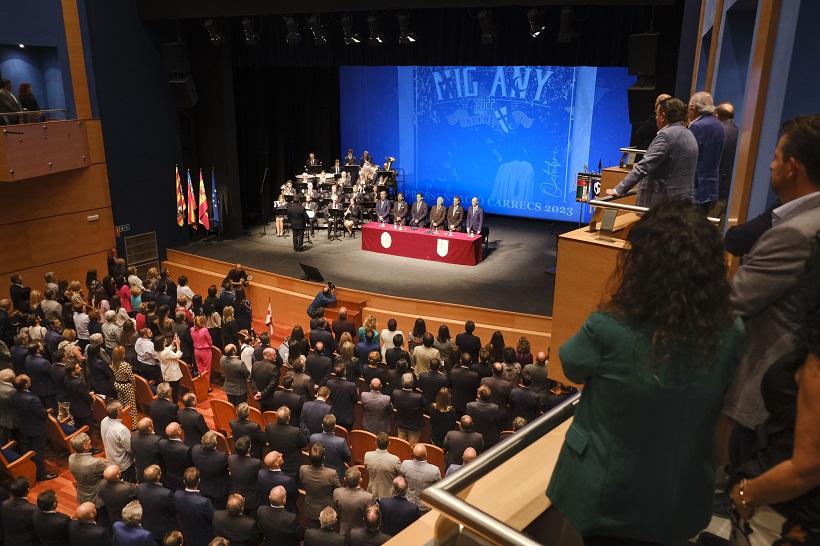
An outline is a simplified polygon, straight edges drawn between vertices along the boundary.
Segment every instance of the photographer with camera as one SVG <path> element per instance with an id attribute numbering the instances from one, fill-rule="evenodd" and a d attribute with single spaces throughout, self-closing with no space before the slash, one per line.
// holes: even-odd
<path id="1" fill-rule="evenodd" d="M 318 293 L 313 301 L 307 309 L 307 314 L 312 318 L 317 318 L 319 315 L 319 308 L 323 308 L 332 306 L 336 303 L 335 287 L 332 282 L 328 282 L 327 286 L 323 287 L 322 291 Z"/>

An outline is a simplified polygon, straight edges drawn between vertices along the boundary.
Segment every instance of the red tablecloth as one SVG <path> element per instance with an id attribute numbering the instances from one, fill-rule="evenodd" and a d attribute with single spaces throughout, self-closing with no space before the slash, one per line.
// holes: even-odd
<path id="1" fill-rule="evenodd" d="M 377 222 L 370 222 L 362 226 L 361 231 L 362 249 L 375 252 L 420 259 L 463 265 L 475 266 L 482 260 L 482 242 L 480 234 L 472 237 L 466 234 L 454 232 L 450 237 L 446 231 L 439 230 L 438 234 L 428 233 L 429 229 L 413 231 L 405 226 L 403 230 L 394 229 L 393 224 L 387 224 L 383 227 Z"/>

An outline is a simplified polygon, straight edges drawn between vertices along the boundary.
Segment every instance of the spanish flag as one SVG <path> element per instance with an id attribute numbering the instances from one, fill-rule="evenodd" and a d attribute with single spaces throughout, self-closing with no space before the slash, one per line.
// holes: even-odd
<path id="1" fill-rule="evenodd" d="M 199 196 L 198 209 L 199 223 L 203 225 L 206 230 L 210 231 L 210 223 L 208 215 L 208 203 L 203 180 L 202 170 L 200 168 Z"/>
<path id="2" fill-rule="evenodd" d="M 196 212 L 197 207 L 190 175 L 190 171 L 188 171 L 188 187 L 187 194 L 188 202 L 187 206 L 188 210 L 188 225 L 196 229 L 197 225 L 197 221 Z"/>
<path id="3" fill-rule="evenodd" d="M 175 166 L 176 192 L 177 214 L 177 223 L 180 227 L 184 226 L 185 222 L 185 197 L 182 190 L 180 182 L 180 178 L 178 170 L 178 166 Z"/>

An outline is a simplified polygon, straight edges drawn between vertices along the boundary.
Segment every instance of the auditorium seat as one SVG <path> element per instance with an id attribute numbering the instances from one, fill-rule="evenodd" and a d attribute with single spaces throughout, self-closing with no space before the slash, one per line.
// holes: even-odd
<path id="1" fill-rule="evenodd" d="M 347 429 L 337 424 L 334 430 L 335 435 L 340 437 L 344 439 L 348 446 L 350 445 L 349 433 Z"/>
<path id="2" fill-rule="evenodd" d="M 217 441 L 216 449 L 229 455 L 233 453 L 230 440 L 225 435 L 218 431 L 212 431 L 216 435 Z"/>
<path id="3" fill-rule="evenodd" d="M 515 431 L 510 430 L 506 430 L 499 433 L 499 441 L 503 440 L 509 436 L 513 435 Z"/>
<path id="4" fill-rule="evenodd" d="M 360 400 L 354 405 L 354 418 L 353 429 L 358 430 L 363 429 L 363 406 Z"/>
<path id="5" fill-rule="evenodd" d="M 229 402 L 219 399 L 211 399 L 211 408 L 213 417 L 214 425 L 217 431 L 228 437 L 232 436 L 231 435 L 230 421 L 238 418 L 235 407 Z"/>
<path id="6" fill-rule="evenodd" d="M 98 426 L 106 416 L 107 417 L 106 403 L 98 394 L 92 394 L 93 399 L 92 404 L 92 419 Z M 129 430 L 133 430 L 133 420 L 130 413 L 132 407 L 129 405 L 122 408 L 119 413 L 119 419 L 121 419 L 123 425 L 127 427 Z"/>
<path id="7" fill-rule="evenodd" d="M 409 442 L 400 438 L 391 436 L 390 439 L 390 443 L 388 447 L 388 452 L 398 457 L 402 461 L 408 460 L 412 459 L 412 449 Z"/>
<path id="8" fill-rule="evenodd" d="M 422 429 L 420 430 L 419 443 L 431 444 L 432 442 L 431 438 L 432 430 L 430 419 L 429 415 L 423 414 L 423 422 Z"/>
<path id="9" fill-rule="evenodd" d="M 364 461 L 364 454 L 377 449 L 376 435 L 364 430 L 359 430 L 353 429 L 349 434 L 350 444 L 352 459 L 355 464 L 362 464 Z"/>
<path id="10" fill-rule="evenodd" d="M 49 420 L 47 424 L 48 438 L 54 450 L 63 454 L 70 454 L 74 452 L 70 444 L 70 440 L 79 434 L 88 432 L 89 428 L 87 424 L 68 435 L 66 435 L 58 420 L 53 415 L 49 414 L 48 417 Z M 66 417 L 65 421 L 69 420 Z"/>
<path id="11" fill-rule="evenodd" d="M 149 415 L 149 408 L 152 401 L 156 399 L 156 395 L 154 395 L 148 382 L 148 381 L 141 376 L 134 374 L 135 386 L 135 398 L 139 407 L 140 412 L 145 415 Z"/>
<path id="12" fill-rule="evenodd" d="M 429 443 L 424 443 L 427 450 L 427 461 L 431 464 L 436 466 L 440 469 L 442 478 L 444 477 L 446 469 L 446 460 L 444 451 L 439 447 Z"/>
<path id="13" fill-rule="evenodd" d="M 259 402 L 254 398 L 254 392 L 252 388 L 250 378 L 247 381 L 247 402 L 251 407 L 261 411 L 261 406 Z"/>
<path id="14" fill-rule="evenodd" d="M 361 480 L 360 487 L 366 491 L 368 487 L 369 481 L 369 473 L 366 467 L 362 464 L 358 464 L 354 466 L 359 469 L 361 476 Z"/>
<path id="15" fill-rule="evenodd" d="M 212 356 L 211 369 L 211 381 L 214 382 L 214 374 L 218 375 L 219 377 L 224 379 L 224 373 L 221 366 L 222 351 L 218 347 L 212 346 L 211 349 Z"/>
<path id="16" fill-rule="evenodd" d="M 22 455 L 15 451 L 17 445 L 17 441 L 10 441 L 0 449 L 0 466 L 4 475 L 9 478 L 12 479 L 22 476 L 26 477 L 32 485 L 36 483 L 36 466 L 32 459 L 35 453 L 32 449 Z M 16 458 L 8 459 L 7 455 L 16 455 Z M 7 480 L 0 480 L 4 482 Z"/>
<path id="17" fill-rule="evenodd" d="M 179 367 L 182 373 L 182 377 L 180 380 L 180 387 L 188 392 L 192 392 L 196 395 L 197 404 L 202 404 L 208 400 L 208 391 L 210 387 L 207 376 L 201 375 L 193 378 L 188 364 L 178 359 Z"/>
<path id="18" fill-rule="evenodd" d="M 259 409 L 251 407 L 249 414 L 248 419 L 256 423 L 264 430 L 266 426 L 266 424 L 261 411 Z"/>
<path id="19" fill-rule="evenodd" d="M 277 421 L 277 414 L 275 411 L 269 410 L 271 411 L 265 411 L 263 414 L 263 419 L 266 425 L 269 424 L 275 424 Z M 263 430 L 266 427 L 262 426 Z"/>

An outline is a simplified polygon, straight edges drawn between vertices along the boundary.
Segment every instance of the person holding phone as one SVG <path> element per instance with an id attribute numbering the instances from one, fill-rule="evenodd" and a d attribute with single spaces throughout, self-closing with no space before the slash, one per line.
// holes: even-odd
<path id="1" fill-rule="evenodd" d="M 175 332 L 172 339 L 170 336 L 158 336 L 154 341 L 155 351 L 159 358 L 162 377 L 163 381 L 170 384 L 172 391 L 172 399 L 174 403 L 178 402 L 180 382 L 182 375 L 179 365 L 179 360 L 183 354 L 180 348 L 180 339 Z"/>

